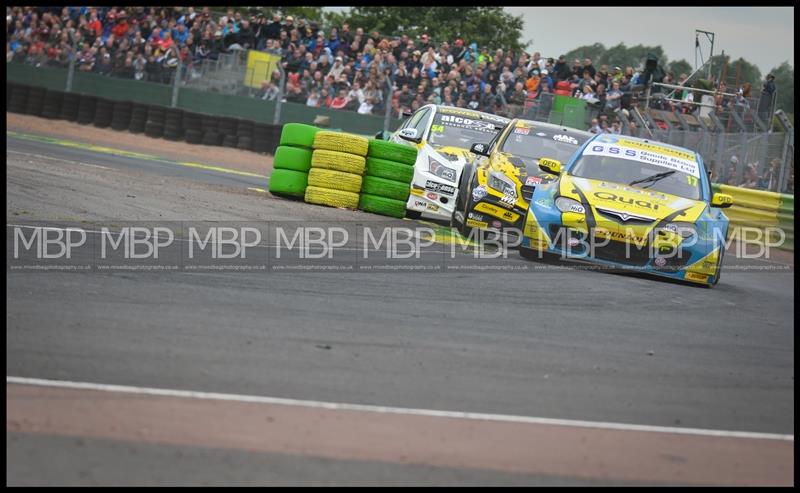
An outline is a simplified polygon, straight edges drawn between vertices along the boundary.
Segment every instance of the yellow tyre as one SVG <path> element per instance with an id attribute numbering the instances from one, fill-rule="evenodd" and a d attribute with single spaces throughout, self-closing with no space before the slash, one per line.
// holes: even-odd
<path id="1" fill-rule="evenodd" d="M 309 171 L 308 178 L 308 185 L 316 187 L 357 193 L 360 192 L 363 178 L 359 175 L 320 168 L 313 168 Z"/>
<path id="2" fill-rule="evenodd" d="M 314 138 L 313 148 L 355 154 L 361 156 L 366 156 L 369 148 L 369 139 L 357 135 L 339 132 L 325 131 L 318 131 Z"/>
<path id="3" fill-rule="evenodd" d="M 366 161 L 364 157 L 353 154 L 328 150 L 315 150 L 312 155 L 311 164 L 312 168 L 322 168 L 360 175 L 363 175 Z"/>
<path id="4" fill-rule="evenodd" d="M 305 190 L 305 202 L 313 204 L 325 205 L 338 208 L 357 209 L 359 202 L 359 196 L 357 193 L 310 186 Z"/>

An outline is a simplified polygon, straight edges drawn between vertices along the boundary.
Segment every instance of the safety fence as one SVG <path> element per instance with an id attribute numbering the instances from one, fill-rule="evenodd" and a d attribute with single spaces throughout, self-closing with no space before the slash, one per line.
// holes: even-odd
<path id="1" fill-rule="evenodd" d="M 98 96 L 112 100 L 122 100 L 174 108 L 211 115 L 252 120 L 259 123 L 278 125 L 290 122 L 312 124 L 316 121 L 325 121 L 325 126 L 333 130 L 340 130 L 363 135 L 373 135 L 386 126 L 394 131 L 403 121 L 393 117 L 389 118 L 368 114 L 359 114 L 353 111 L 314 107 L 286 101 L 278 108 L 278 100 L 266 100 L 259 97 L 250 97 L 247 91 L 238 95 L 227 92 L 216 86 L 179 82 L 184 79 L 173 78 L 172 85 L 155 82 L 131 80 L 111 77 L 99 74 L 75 71 L 71 78 L 68 70 L 48 67 L 36 67 L 15 63 L 7 63 L 6 82 L 39 87 L 66 92 Z M 245 69 L 242 77 L 254 75 Z M 277 124 L 275 120 L 276 111 L 280 115 Z M 220 65 L 221 71 L 227 65 Z M 179 80 L 178 86 L 173 83 Z"/>
<path id="2" fill-rule="evenodd" d="M 729 219 L 733 227 L 745 227 L 759 229 L 772 244 L 780 244 L 780 248 L 793 251 L 794 235 L 794 196 L 766 191 L 756 190 L 714 183 L 712 187 L 713 191 L 727 194 L 733 196 L 733 205 L 724 212 Z"/>

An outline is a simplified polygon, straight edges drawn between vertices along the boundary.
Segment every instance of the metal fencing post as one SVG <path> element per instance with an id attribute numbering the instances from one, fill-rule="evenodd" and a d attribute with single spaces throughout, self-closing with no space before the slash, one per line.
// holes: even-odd
<path id="1" fill-rule="evenodd" d="M 387 96 L 385 99 L 385 107 L 386 105 L 384 124 L 383 128 L 384 136 L 389 132 L 391 113 L 392 106 L 391 105 L 393 98 L 393 87 L 391 79 L 388 77 L 386 78 L 387 90 Z"/>
<path id="2" fill-rule="evenodd" d="M 280 62 L 280 60 L 276 65 L 280 72 L 279 91 L 278 96 L 276 100 L 275 110 L 273 122 L 274 125 L 280 125 L 280 116 L 282 100 L 284 95 L 285 86 L 286 74 Z M 269 75 L 272 77 L 272 74 Z"/>
<path id="3" fill-rule="evenodd" d="M 180 53 L 178 51 L 177 56 L 177 64 L 176 71 L 174 75 L 172 96 L 171 105 L 172 108 L 176 108 L 178 103 L 179 89 L 181 79 L 181 75 L 183 66 L 182 61 L 180 57 Z"/>
<path id="4" fill-rule="evenodd" d="M 781 161 L 782 161 L 778 181 L 778 186 L 776 191 L 781 192 L 785 191 L 786 183 L 788 176 L 787 170 L 788 164 L 788 153 L 789 145 L 790 141 L 794 139 L 793 131 L 787 131 L 783 133 L 785 134 L 782 152 Z"/>
<path id="5" fill-rule="evenodd" d="M 65 90 L 67 93 L 72 92 L 73 81 L 74 77 L 75 64 L 77 53 L 77 45 L 75 37 L 73 32 L 70 32 L 70 36 L 72 44 L 72 52 L 70 55 L 70 62 L 68 67 L 68 71 Z"/>

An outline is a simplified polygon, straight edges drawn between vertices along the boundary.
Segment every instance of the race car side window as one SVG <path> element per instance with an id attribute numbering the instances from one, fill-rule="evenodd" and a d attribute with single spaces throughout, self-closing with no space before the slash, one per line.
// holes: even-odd
<path id="1" fill-rule="evenodd" d="M 427 108 L 419 110 L 418 115 L 414 116 L 413 120 L 409 126 L 417 129 L 417 133 L 418 137 L 422 137 L 426 129 L 428 121 L 428 117 L 431 112 L 430 108 Z"/>

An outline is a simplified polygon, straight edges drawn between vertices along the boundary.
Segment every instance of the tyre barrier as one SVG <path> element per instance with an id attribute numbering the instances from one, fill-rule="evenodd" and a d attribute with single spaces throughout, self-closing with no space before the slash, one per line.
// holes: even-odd
<path id="1" fill-rule="evenodd" d="M 78 111 L 80 103 L 80 95 L 73 93 L 64 93 L 59 113 L 59 119 L 70 121 L 76 121 L 78 116 Z"/>
<path id="2" fill-rule="evenodd" d="M 406 213 L 406 203 L 410 194 L 410 186 L 414 173 L 414 166 L 417 156 L 417 150 L 413 147 L 370 138 L 368 148 L 369 155 L 366 160 L 366 175 L 363 180 L 362 193 L 362 199 L 359 204 L 359 208 L 364 211 L 403 219 Z"/>
<path id="3" fill-rule="evenodd" d="M 202 132 L 202 115 L 198 113 L 188 111 L 184 111 L 182 118 L 182 128 L 186 131 L 190 130 Z"/>
<path id="4" fill-rule="evenodd" d="M 168 108 L 165 113 L 165 118 L 164 131 L 163 135 L 165 139 L 176 141 L 183 140 L 184 134 L 184 130 L 182 125 L 183 119 L 183 110 L 172 108 Z"/>
<path id="5" fill-rule="evenodd" d="M 360 200 L 359 193 L 361 189 L 366 161 L 365 156 L 368 149 L 368 139 L 361 136 L 345 133 L 326 131 L 318 131 L 314 134 L 313 143 L 313 151 L 311 159 L 311 167 L 305 197 L 305 202 L 340 208 L 357 209 Z M 300 138 L 307 138 L 303 128 L 298 128 L 298 134 Z"/>
<path id="6" fill-rule="evenodd" d="M 79 105 L 77 119 L 77 123 L 86 125 L 93 122 L 98 98 L 96 96 L 86 95 L 81 95 Z"/>
<path id="7" fill-rule="evenodd" d="M 132 133 L 140 133 L 144 132 L 145 127 L 147 120 L 148 106 L 143 104 L 133 103 L 131 109 L 131 114 L 128 131 Z"/>
<path id="8" fill-rule="evenodd" d="M 64 97 L 64 93 L 62 91 L 48 90 L 45 95 L 43 104 L 42 117 L 50 119 L 59 119 L 62 105 Z"/>
<path id="9" fill-rule="evenodd" d="M 202 143 L 205 145 L 216 146 L 220 146 L 223 137 L 220 133 L 215 130 L 207 130 L 203 132 L 203 139 Z"/>
<path id="10" fill-rule="evenodd" d="M 273 161 L 273 172 L 270 178 L 269 191 L 274 195 L 295 198 L 305 198 L 313 156 L 312 147 L 315 134 L 320 131 L 317 127 L 301 124 L 285 124 L 278 140 L 282 143 L 275 151 L 275 157 Z"/>
<path id="11" fill-rule="evenodd" d="M 334 151 L 366 157 L 368 151 L 368 139 L 364 137 L 348 133 L 328 131 L 319 131 L 315 136 L 313 145 L 314 149 Z"/>
<path id="12" fill-rule="evenodd" d="M 273 136 L 274 134 L 273 129 L 273 125 L 255 123 L 253 129 L 253 151 L 259 153 L 266 153 L 270 151 L 270 147 L 274 145 Z"/>
<path id="13" fill-rule="evenodd" d="M 185 139 L 187 143 L 194 144 L 202 144 L 204 135 L 202 131 L 198 130 L 189 129 L 185 131 Z"/>
<path id="14" fill-rule="evenodd" d="M 126 130 L 132 133 L 143 133 L 153 137 L 161 137 L 177 141 L 184 139 L 191 144 L 222 145 L 262 153 L 274 154 L 283 135 L 283 125 L 275 125 L 228 117 L 219 117 L 161 106 L 109 99 L 87 94 L 71 93 L 11 82 L 7 84 L 7 111 L 54 119 L 74 121 L 80 124 L 92 124 L 100 129 L 110 127 L 115 130 Z M 291 131 L 286 135 L 292 135 L 296 142 L 288 144 L 312 149 L 314 136 L 318 129 L 307 125 L 291 124 L 313 129 L 312 133 L 297 134 Z"/>
<path id="15" fill-rule="evenodd" d="M 29 95 L 30 87 L 26 85 L 15 85 L 11 91 L 11 99 L 8 104 L 8 110 L 15 113 L 24 113 L 27 105 L 27 100 Z"/>
<path id="16" fill-rule="evenodd" d="M 96 128 L 106 128 L 110 126 L 113 115 L 113 101 L 103 98 L 98 98 L 95 113 L 94 121 L 93 123 Z"/>
<path id="17" fill-rule="evenodd" d="M 733 196 L 733 206 L 722 210 L 729 219 L 732 227 L 728 232 L 729 238 L 734 232 L 734 228 L 739 227 L 755 228 L 761 231 L 771 244 L 779 244 L 779 248 L 793 251 L 794 235 L 794 195 L 744 188 L 721 184 L 712 184 L 712 191 L 727 194 Z M 781 243 L 781 235 L 778 230 L 783 232 L 783 240 Z"/>
<path id="18" fill-rule="evenodd" d="M 111 128 L 118 131 L 127 130 L 129 127 L 132 114 L 132 103 L 127 101 L 115 101 L 113 104 L 113 113 L 111 123 Z"/>
<path id="19" fill-rule="evenodd" d="M 159 138 L 163 137 L 164 129 L 164 125 L 153 121 L 148 121 L 145 126 L 144 133 L 148 136 L 154 138 Z"/>
<path id="20" fill-rule="evenodd" d="M 370 139 L 368 153 L 369 157 L 398 162 L 412 166 L 415 164 L 417 156 L 417 150 L 413 147 L 375 139 Z"/>
<path id="21" fill-rule="evenodd" d="M 46 88 L 32 87 L 29 90 L 24 111 L 24 113 L 33 116 L 41 116 L 43 110 L 44 98 L 46 94 Z"/>
<path id="22" fill-rule="evenodd" d="M 8 109 L 11 104 L 11 102 L 13 98 L 14 91 L 16 91 L 19 85 L 14 83 L 7 82 L 6 88 L 7 96 L 7 107 Z"/>
<path id="23" fill-rule="evenodd" d="M 226 147 L 235 148 L 237 147 L 238 139 L 238 137 L 234 134 L 235 135 L 226 134 L 222 134 L 224 135 L 222 141 L 222 146 Z"/>
<path id="24" fill-rule="evenodd" d="M 243 150 L 252 150 L 253 148 L 254 122 L 250 120 L 239 120 L 237 123 L 237 148 Z"/>
<path id="25" fill-rule="evenodd" d="M 228 117 L 220 117 L 218 125 L 218 131 L 225 136 L 236 136 L 236 119 Z"/>

